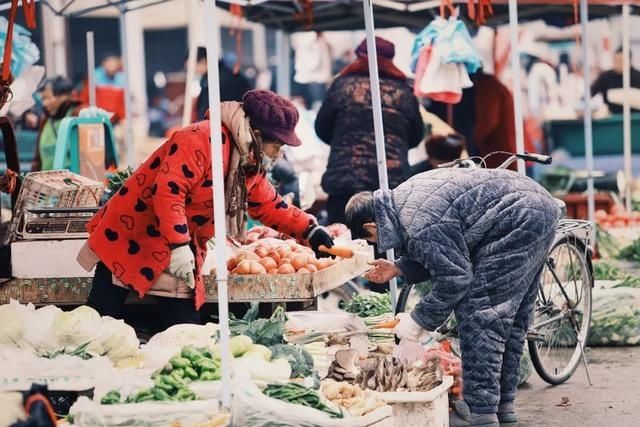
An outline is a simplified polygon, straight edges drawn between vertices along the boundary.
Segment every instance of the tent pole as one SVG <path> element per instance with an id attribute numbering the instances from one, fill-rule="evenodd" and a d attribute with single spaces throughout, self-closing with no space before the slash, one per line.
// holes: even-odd
<path id="1" fill-rule="evenodd" d="M 211 150 L 213 193 L 213 211 L 215 227 L 216 281 L 218 293 L 221 360 L 222 374 L 222 405 L 226 408 L 230 408 L 231 400 L 231 363 L 229 347 L 229 331 L 226 250 L 226 223 L 223 166 L 223 153 L 221 133 L 220 90 L 219 78 L 218 53 L 218 39 L 220 35 L 219 24 L 216 14 L 216 0 L 205 0 L 204 15 L 205 43 L 209 60 L 208 74 L 211 138 Z"/>
<path id="2" fill-rule="evenodd" d="M 95 56 L 94 33 L 90 31 L 86 33 L 87 55 L 87 68 L 88 78 L 89 100 L 89 104 L 92 108 L 96 106 L 96 95 L 95 72 Z"/>
<path id="3" fill-rule="evenodd" d="M 277 93 L 286 98 L 290 97 L 291 93 L 291 86 L 290 82 L 291 70 L 290 39 L 290 35 L 282 30 L 276 30 L 276 52 L 277 62 L 276 77 Z"/>
<path id="4" fill-rule="evenodd" d="M 624 153 L 624 167 L 625 179 L 627 184 L 625 188 L 625 205 L 628 212 L 632 211 L 632 186 L 631 184 L 633 179 L 632 162 L 631 120 L 630 95 L 630 74 L 631 69 L 630 58 L 630 5 L 625 3 L 622 7 L 622 22 L 623 58 L 623 83 L 624 93 L 623 116 L 623 131 Z"/>
<path id="5" fill-rule="evenodd" d="M 373 12 L 373 6 L 371 0 L 363 0 L 363 4 L 367 42 L 368 60 L 371 91 L 376 150 L 380 189 L 385 190 L 389 190 L 385 144 L 382 109 L 381 100 L 379 74 L 375 38 L 375 32 Z M 397 281 L 395 278 L 390 281 L 390 286 L 392 305 L 394 309 L 397 301 Z M 391 261 L 395 260 L 394 250 L 387 251 L 387 259 Z"/>
<path id="6" fill-rule="evenodd" d="M 590 76 L 591 70 L 588 31 L 588 21 L 589 17 L 588 10 L 588 0 L 580 0 L 581 41 L 582 47 L 583 64 L 584 86 L 584 98 L 585 102 L 584 117 L 585 151 L 586 167 L 588 175 L 587 184 L 588 206 L 588 220 L 594 226 L 595 206 L 594 192 L 593 171 L 594 167 L 593 148 L 592 123 Z M 591 233 L 592 244 L 595 243 L 595 233 Z"/>
<path id="7" fill-rule="evenodd" d="M 127 150 L 127 164 L 133 168 L 135 159 L 133 136 L 133 125 L 132 121 L 133 117 L 132 111 L 131 92 L 131 75 L 129 66 L 128 49 L 128 38 L 126 24 L 126 17 L 127 9 L 123 6 L 119 9 L 120 13 L 119 15 L 120 33 L 121 55 L 124 71 L 124 86 L 125 108 L 125 139 Z"/>
<path id="8" fill-rule="evenodd" d="M 195 37 L 190 37 L 189 42 L 185 88 L 183 111 L 182 126 L 185 127 L 192 121 L 193 105 L 193 89 L 195 76 L 197 57 L 197 45 Z"/>
<path id="9" fill-rule="evenodd" d="M 524 127 L 522 101 L 521 69 L 519 52 L 519 32 L 518 15 L 517 0 L 509 0 L 509 23 L 510 33 L 511 55 L 511 60 L 513 79 L 513 93 L 516 140 L 516 153 L 525 153 L 524 134 Z M 521 173 L 526 173 L 525 163 L 521 160 L 517 160 L 517 170 Z"/>

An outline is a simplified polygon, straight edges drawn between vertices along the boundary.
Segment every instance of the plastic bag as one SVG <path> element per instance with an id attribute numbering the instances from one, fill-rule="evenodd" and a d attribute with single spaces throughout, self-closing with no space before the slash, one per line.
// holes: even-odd
<path id="1" fill-rule="evenodd" d="M 20 76 L 23 70 L 36 63 L 40 58 L 40 52 L 37 46 L 31 40 L 31 32 L 22 26 L 14 23 L 11 56 L 11 72 L 15 79 Z M 7 33 L 8 21 L 5 17 L 0 17 L 0 56 L 4 55 L 4 47 Z"/>
<path id="2" fill-rule="evenodd" d="M 588 339 L 588 345 L 638 345 L 640 341 L 640 289 L 622 287 L 610 289 L 596 289 L 593 296 L 591 327 Z"/>
<path id="3" fill-rule="evenodd" d="M 53 350 L 59 346 L 54 327 L 55 319 L 63 312 L 58 307 L 52 305 L 42 307 L 29 314 L 25 320 L 24 335 L 24 340 L 27 345 L 39 351 L 49 351 Z"/>

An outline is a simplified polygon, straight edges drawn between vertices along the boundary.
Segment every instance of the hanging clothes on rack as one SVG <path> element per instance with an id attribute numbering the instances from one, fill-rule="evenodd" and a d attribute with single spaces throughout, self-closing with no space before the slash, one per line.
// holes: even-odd
<path id="1" fill-rule="evenodd" d="M 480 57 L 476 51 L 469 33 L 463 22 L 459 20 L 454 15 L 447 19 L 440 17 L 431 22 L 416 38 L 412 51 L 412 70 L 416 75 L 414 86 L 414 92 L 417 97 L 425 97 L 433 100 L 453 104 L 460 103 L 462 96 L 462 90 L 473 86 L 468 74 L 475 73 L 481 66 Z"/>
<path id="2" fill-rule="evenodd" d="M 11 95 L 10 85 L 13 81 L 12 68 L 14 65 L 12 62 L 13 33 L 15 21 L 17 16 L 18 0 L 12 0 L 10 12 L 5 34 L 3 60 L 0 66 L 1 71 L 0 82 L 0 109 L 10 99 Z M 35 0 L 22 0 L 22 6 L 26 24 L 29 29 L 34 29 L 36 26 L 36 17 Z"/>

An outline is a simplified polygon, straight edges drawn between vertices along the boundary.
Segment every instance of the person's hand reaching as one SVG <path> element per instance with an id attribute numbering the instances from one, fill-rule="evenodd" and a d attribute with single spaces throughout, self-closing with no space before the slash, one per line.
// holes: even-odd
<path id="1" fill-rule="evenodd" d="M 401 270 L 397 267 L 395 263 L 384 259 L 378 259 L 368 263 L 374 267 L 370 270 L 364 274 L 364 278 L 374 283 L 381 284 L 385 283 L 394 278 L 401 275 Z"/>
<path id="2" fill-rule="evenodd" d="M 330 234 L 322 227 L 316 225 L 315 227 L 311 228 L 306 238 L 309 244 L 315 253 L 318 258 L 326 257 L 330 257 L 335 258 L 335 257 L 327 253 L 320 250 L 320 246 L 325 246 L 326 248 L 330 248 L 334 246 L 334 241 Z"/>

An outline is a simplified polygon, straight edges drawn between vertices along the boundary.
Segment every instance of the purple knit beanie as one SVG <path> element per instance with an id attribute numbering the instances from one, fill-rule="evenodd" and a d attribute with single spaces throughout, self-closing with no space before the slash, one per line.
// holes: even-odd
<path id="1" fill-rule="evenodd" d="M 273 92 L 266 90 L 254 90 L 246 93 L 243 98 L 243 109 L 250 119 L 252 127 L 260 131 L 267 137 L 271 139 L 276 139 L 289 146 L 297 146 L 301 145 L 301 140 L 295 135 L 295 129 L 299 119 L 299 114 L 297 109 L 292 103 Z"/>
<path id="2" fill-rule="evenodd" d="M 375 40 L 377 55 L 386 59 L 390 60 L 394 58 L 395 54 L 395 47 L 393 43 L 383 38 L 375 36 Z M 367 45 L 367 39 L 365 38 L 356 49 L 355 53 L 357 57 L 363 57 L 367 56 L 368 52 Z"/>

